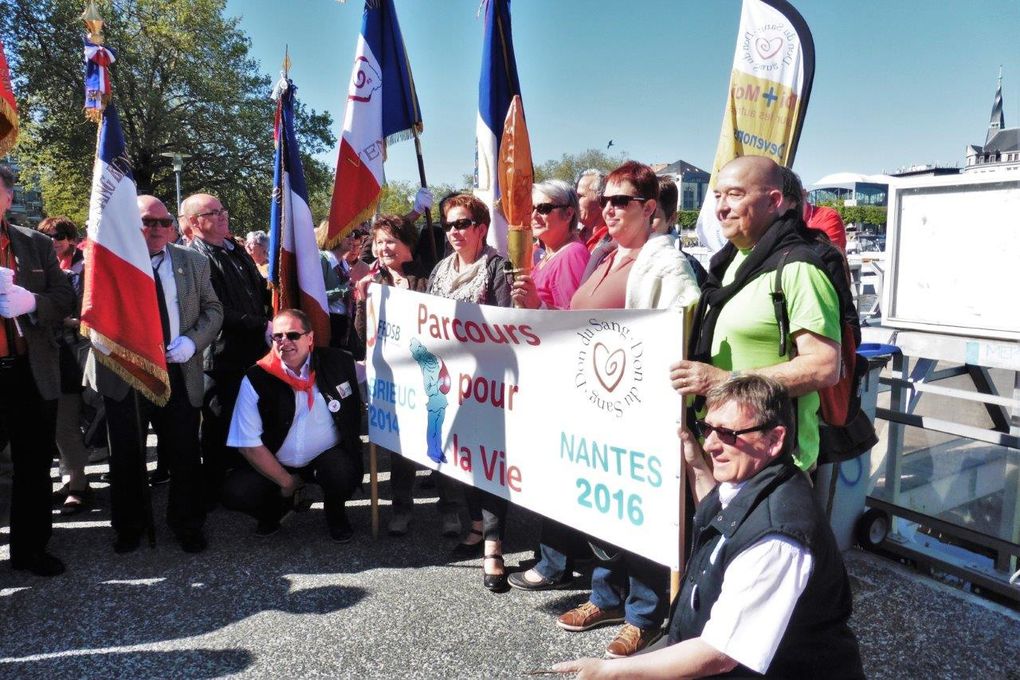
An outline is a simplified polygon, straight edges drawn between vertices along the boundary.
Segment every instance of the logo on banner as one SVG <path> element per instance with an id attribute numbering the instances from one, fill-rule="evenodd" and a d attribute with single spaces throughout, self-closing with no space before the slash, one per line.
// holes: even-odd
<path id="1" fill-rule="evenodd" d="M 374 92 L 380 88 L 382 79 L 378 70 L 363 56 L 358 55 L 355 65 L 357 69 L 352 79 L 351 88 L 348 99 L 359 102 L 369 102 Z"/>
<path id="2" fill-rule="evenodd" d="M 780 71 L 783 67 L 792 65 L 797 47 L 797 32 L 785 24 L 768 23 L 753 30 L 745 32 L 741 46 L 744 62 L 750 66 L 753 74 L 767 73 Z"/>
<path id="3" fill-rule="evenodd" d="M 587 402 L 598 411 L 621 417 L 626 409 L 641 403 L 643 379 L 643 342 L 634 337 L 630 328 L 616 321 L 603 321 L 592 317 L 584 328 L 576 333 L 579 345 L 576 356 L 574 386 Z"/>

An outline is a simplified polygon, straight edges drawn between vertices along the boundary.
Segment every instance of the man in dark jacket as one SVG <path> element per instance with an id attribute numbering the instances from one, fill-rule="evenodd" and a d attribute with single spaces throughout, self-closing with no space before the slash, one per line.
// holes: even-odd
<path id="1" fill-rule="evenodd" d="M 669 646 L 650 653 L 612 661 L 585 659 L 561 664 L 555 669 L 562 672 L 580 671 L 580 677 L 696 677 L 724 675 L 788 678 L 864 678 L 856 639 L 847 624 L 853 604 L 847 573 L 833 535 L 805 474 L 794 465 L 790 452 L 793 446 L 791 405 L 785 389 L 777 381 L 757 375 L 737 376 L 708 391 L 706 417 L 698 423 L 704 449 L 688 431 L 681 432 L 688 474 L 698 506 L 693 523 L 691 557 L 669 621 Z"/>
<path id="2" fill-rule="evenodd" d="M 345 512 L 345 504 L 360 483 L 363 472 L 360 427 L 362 404 L 352 357 L 340 349 L 314 347 L 314 336 L 307 317 L 299 310 L 283 310 L 272 321 L 273 349 L 248 370 L 240 389 L 230 427 L 228 445 L 238 447 L 249 464 L 238 467 L 227 477 L 222 498 L 225 506 L 251 515 L 258 520 L 257 534 L 268 535 L 278 530 L 281 518 L 296 504 L 295 495 L 305 483 L 313 481 L 322 487 L 327 524 L 331 538 L 344 543 L 354 536 Z"/>

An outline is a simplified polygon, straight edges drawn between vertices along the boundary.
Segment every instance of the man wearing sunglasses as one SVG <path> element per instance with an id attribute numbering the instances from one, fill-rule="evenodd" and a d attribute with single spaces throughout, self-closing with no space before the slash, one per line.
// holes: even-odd
<path id="1" fill-rule="evenodd" d="M 229 429 L 228 444 L 239 448 L 247 462 L 230 473 L 223 488 L 223 505 L 257 518 L 256 534 L 264 536 L 276 533 L 284 516 L 301 505 L 296 496 L 305 483 L 313 481 L 322 487 L 327 528 L 332 539 L 343 544 L 354 536 L 344 506 L 363 476 L 360 431 L 362 406 L 353 359 L 349 353 L 333 348 L 316 348 L 308 317 L 298 310 L 283 310 L 272 321 L 272 349 L 247 371 L 242 383 Z"/>
<path id="2" fill-rule="evenodd" d="M 136 416 L 133 389 L 111 370 L 97 361 L 91 350 L 85 369 L 85 383 L 103 396 L 110 444 L 111 500 L 111 524 L 116 533 L 114 552 L 125 553 L 138 549 L 149 518 L 146 507 L 145 449 L 142 443 L 150 422 L 158 437 L 158 458 L 169 474 L 167 521 L 185 553 L 200 553 L 208 546 L 203 531 L 206 513 L 199 441 L 200 412 L 204 395 L 203 352 L 215 339 L 223 320 L 223 308 L 211 284 L 209 261 L 196 251 L 172 244 L 175 234 L 173 219 L 164 204 L 154 196 L 140 195 L 137 200 L 156 287 L 171 393 L 167 404 L 160 407 L 143 398 L 138 399 L 141 423 Z"/>
<path id="3" fill-rule="evenodd" d="M 223 323 L 219 334 L 205 357 L 206 393 L 202 413 L 201 437 L 207 498 L 210 506 L 216 504 L 226 471 L 241 462 L 238 453 L 226 446 L 226 437 L 235 400 L 246 370 L 267 352 L 266 335 L 270 314 L 268 289 L 252 258 L 230 233 L 228 212 L 216 197 L 206 194 L 196 194 L 186 198 L 182 205 L 182 226 L 194 235 L 190 247 L 209 258 L 212 285 L 223 306 Z"/>
<path id="4" fill-rule="evenodd" d="M 698 424 L 704 439 L 703 448 L 689 431 L 681 431 L 686 467 L 698 507 L 693 521 L 692 554 L 670 617 L 667 646 L 648 653 L 610 661 L 583 659 L 557 665 L 559 672 L 580 672 L 580 677 L 699 677 L 733 672 L 738 677 L 817 678 L 864 678 L 858 646 L 848 623 L 852 607 L 852 596 L 846 570 L 828 522 L 815 500 L 810 482 L 793 462 L 792 409 L 786 390 L 778 382 L 765 377 L 751 375 L 732 378 L 708 391 L 706 417 Z"/>

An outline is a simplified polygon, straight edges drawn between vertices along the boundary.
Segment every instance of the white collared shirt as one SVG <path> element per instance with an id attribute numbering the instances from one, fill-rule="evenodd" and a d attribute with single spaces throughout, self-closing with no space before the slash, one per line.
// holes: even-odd
<path id="1" fill-rule="evenodd" d="M 281 464 L 290 467 L 303 467 L 319 455 L 339 442 L 339 435 L 325 399 L 316 387 L 312 386 L 314 398 L 312 409 L 308 407 L 307 392 L 293 390 L 295 402 L 295 414 L 293 422 L 282 445 L 275 456 Z M 263 445 L 261 436 L 264 431 L 263 424 L 258 409 L 258 395 L 246 375 L 242 382 L 232 417 L 226 445 L 233 447 L 254 447 Z M 308 377 L 310 368 L 310 355 L 299 373 L 292 372 L 284 363 L 283 368 L 290 375 L 304 379 Z"/>
<path id="2" fill-rule="evenodd" d="M 779 535 L 764 536 L 732 559 L 724 574 L 721 590 L 700 637 L 707 644 L 754 671 L 765 674 L 781 641 L 798 600 L 806 587 L 813 568 L 813 558 L 806 548 L 793 540 Z M 745 484 L 722 482 L 719 487 L 719 496 L 724 510 Z M 713 563 L 719 551 L 718 547 L 711 559 Z"/>
<path id="3" fill-rule="evenodd" d="M 168 248 L 164 247 L 162 251 L 150 256 L 150 261 L 154 266 L 159 263 L 157 271 L 164 294 L 169 322 L 170 338 L 171 343 L 181 334 L 179 304 L 173 264 Z M 158 260 L 163 255 L 161 264 Z"/>

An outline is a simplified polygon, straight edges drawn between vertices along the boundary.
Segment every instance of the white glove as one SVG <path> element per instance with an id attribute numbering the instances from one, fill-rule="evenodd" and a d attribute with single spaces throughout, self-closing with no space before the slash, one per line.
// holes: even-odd
<path id="1" fill-rule="evenodd" d="M 432 194 L 428 188 L 422 187 L 424 188 L 419 189 L 415 197 L 413 209 L 417 214 L 423 214 L 432 207 L 433 202 L 433 198 Z"/>
<path id="2" fill-rule="evenodd" d="M 7 318 L 14 318 L 35 311 L 36 307 L 36 299 L 33 293 L 20 286 L 11 284 L 5 293 L 0 294 L 0 316 Z"/>
<path id="3" fill-rule="evenodd" d="M 14 271 L 5 267 L 0 267 L 0 294 L 7 293 L 13 285 L 14 279 Z"/>
<path id="4" fill-rule="evenodd" d="M 171 342 L 166 349 L 166 358 L 168 363 L 175 363 L 179 364 L 187 362 L 196 353 L 196 345 L 191 339 L 184 335 L 180 335 Z"/>

